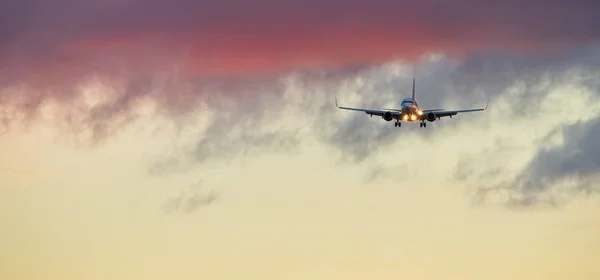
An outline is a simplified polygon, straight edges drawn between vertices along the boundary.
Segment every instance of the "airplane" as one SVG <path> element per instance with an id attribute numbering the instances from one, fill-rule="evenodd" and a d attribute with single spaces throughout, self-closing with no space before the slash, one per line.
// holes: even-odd
<path id="1" fill-rule="evenodd" d="M 388 122 L 394 119 L 396 120 L 395 127 L 401 127 L 401 121 L 410 122 L 415 122 L 420 121 L 420 127 L 426 127 L 426 121 L 433 122 L 437 119 L 439 120 L 442 117 L 448 117 L 452 118 L 452 116 L 461 113 L 480 111 L 484 111 L 488 109 L 489 101 L 484 108 L 460 110 L 451 110 L 447 111 L 444 109 L 435 109 L 421 110 L 415 99 L 415 80 L 413 78 L 412 97 L 408 97 L 401 101 L 401 109 L 386 109 L 378 110 L 344 107 L 338 106 L 337 97 L 335 98 L 336 107 L 340 109 L 364 112 L 372 117 L 373 115 L 380 116 Z"/>

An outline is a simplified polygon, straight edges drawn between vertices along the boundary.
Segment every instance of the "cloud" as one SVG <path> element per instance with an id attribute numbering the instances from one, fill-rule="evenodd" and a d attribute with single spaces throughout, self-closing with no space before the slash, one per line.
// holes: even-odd
<path id="1" fill-rule="evenodd" d="M 535 144 L 556 127 L 567 124 L 577 116 L 558 117 L 558 112 L 544 118 L 561 99 L 554 100 L 565 83 L 589 92 L 599 92 L 597 79 L 600 67 L 599 48 L 587 44 L 599 37 L 594 11 L 595 1 L 577 1 L 566 5 L 556 2 L 531 2 L 524 6 L 514 1 L 481 4 L 468 1 L 418 3 L 407 9 L 394 9 L 396 2 L 379 1 L 341 6 L 335 1 L 306 2 L 300 7 L 278 2 L 260 1 L 247 7 L 234 1 L 206 4 L 189 1 L 162 2 L 146 1 L 142 12 L 139 1 L 92 4 L 88 1 L 58 1 L 11 8 L 12 2 L 4 2 L 7 8 L 25 17 L 6 17 L 10 23 L 0 29 L 0 125 L 3 132 L 41 119 L 57 126 L 63 139 L 86 145 L 101 145 L 122 131 L 143 122 L 160 134 L 172 136 L 148 167 L 151 174 L 166 175 L 209 163 L 226 162 L 241 156 L 272 152 L 291 154 L 308 141 L 325 144 L 340 156 L 342 163 L 367 164 L 372 167 L 372 178 L 392 173 L 409 174 L 411 160 L 395 160 L 403 163 L 393 167 L 381 160 L 384 152 L 404 143 L 419 143 L 419 149 L 443 152 L 432 148 L 463 133 L 480 134 L 479 156 L 457 151 L 445 155 L 449 159 L 445 170 L 433 170 L 445 175 L 450 165 L 454 170 L 448 179 L 479 186 L 498 185 L 498 177 L 520 174 Z M 335 110 L 333 100 L 336 95 L 343 105 L 370 108 L 395 107 L 400 99 L 410 94 L 413 65 L 417 66 L 417 96 L 422 106 L 440 108 L 481 107 L 489 99 L 491 111 L 476 118 L 459 117 L 434 123 L 436 129 L 394 128 L 379 118 Z M 507 136 L 484 138 L 483 133 L 494 133 L 490 126 L 501 126 Z M 433 55 L 424 60 L 419 55 L 439 50 L 443 55 Z M 537 125 L 531 135 L 522 135 L 532 123 Z M 569 103 L 556 110 L 567 115 Z M 518 155 L 513 161 L 502 154 Z M 574 45 L 561 45 L 566 40 Z M 591 109 L 581 114 L 593 114 Z"/>
<path id="2" fill-rule="evenodd" d="M 597 76 L 600 72 L 600 59 L 596 48 L 535 56 L 484 54 L 474 55 L 463 62 L 450 59 L 432 59 L 418 65 L 417 95 L 422 106 L 431 107 L 456 108 L 480 106 L 488 99 L 492 100 L 490 110 L 481 115 L 460 116 L 453 119 L 434 123 L 431 129 L 421 129 L 405 126 L 400 129 L 394 128 L 379 118 L 371 118 L 363 114 L 339 111 L 334 107 L 333 96 L 339 96 L 344 105 L 371 108 L 393 107 L 400 99 L 410 94 L 411 66 L 400 63 L 391 63 L 336 77 L 321 78 L 317 75 L 288 75 L 281 78 L 283 96 L 257 102 L 266 105 L 257 111 L 241 111 L 245 117 L 240 125 L 215 118 L 213 125 L 221 127 L 222 133 L 208 133 L 199 139 L 187 155 L 183 152 L 186 164 L 213 164 L 222 157 L 237 158 L 242 150 L 256 152 L 291 153 L 290 149 L 304 142 L 317 140 L 328 145 L 349 163 L 370 165 L 366 180 L 384 177 L 392 180 L 398 176 L 415 177 L 411 166 L 422 166 L 425 173 L 437 173 L 436 178 L 448 174 L 447 180 L 478 187 L 474 199 L 488 199 L 492 194 L 504 196 L 503 204 L 510 207 L 530 207 L 544 205 L 559 206 L 569 201 L 569 197 L 593 190 L 590 184 L 598 172 L 594 164 L 596 146 L 594 128 L 600 113 Z M 263 141 L 273 134 L 279 139 L 290 139 L 289 146 L 274 145 L 271 141 Z M 248 142 L 243 140 L 249 135 L 266 136 L 262 141 Z M 574 177 L 567 189 L 554 183 Z M 394 161 L 382 160 L 387 151 L 398 156 Z M 212 149 L 201 157 L 194 156 L 198 150 L 208 151 L 207 145 Z M 176 159 L 168 163 L 173 167 L 183 162 Z"/>
<path id="3" fill-rule="evenodd" d="M 186 190 L 182 191 L 179 196 L 171 198 L 166 201 L 163 206 L 163 210 L 167 213 L 172 214 L 176 213 L 181 212 L 185 214 L 189 214 L 197 211 L 200 207 L 209 205 L 213 203 L 218 199 L 219 195 L 213 190 L 206 192 L 201 191 L 202 186 L 202 182 L 200 181 L 189 186 Z"/>
<path id="4" fill-rule="evenodd" d="M 347 3 L 336 0 L 304 2 L 300 4 L 263 0 L 251 4 L 237 0 L 214 3 L 202 3 L 187 0 L 163 1 L 79 1 L 63 0 L 41 1 L 37 0 L 15 1 L 2 1 L 3 24 L 0 29 L 0 120 L 4 129 L 16 120 L 26 122 L 37 117 L 44 106 L 53 102 L 63 104 L 90 103 L 89 99 L 105 99 L 93 106 L 81 105 L 55 117 L 67 120 L 66 131 L 86 132 L 86 141 L 97 143 L 136 120 L 137 114 L 129 114 L 149 99 L 158 103 L 156 110 L 165 114 L 184 115 L 205 103 L 215 109 L 221 96 L 226 95 L 245 100 L 267 91 L 274 96 L 286 89 L 281 85 L 262 90 L 257 84 L 276 84 L 282 72 L 292 78 L 298 69 L 317 72 L 327 69 L 344 72 L 351 68 L 361 71 L 394 60 L 416 63 L 420 55 L 437 51 L 466 58 L 463 71 L 465 75 L 448 79 L 443 69 L 436 78 L 459 83 L 471 95 L 469 69 L 481 69 L 481 60 L 495 72 L 501 71 L 486 51 L 490 49 L 501 51 L 497 59 L 503 59 L 503 54 L 512 50 L 530 50 L 536 53 L 553 50 L 564 42 L 579 45 L 599 39 L 595 1 L 579 0 L 566 4 L 546 1 L 487 3 L 469 0 L 409 3 L 383 0 Z M 360 91 L 371 90 L 387 91 L 404 89 L 407 77 L 383 73 L 389 77 L 386 82 L 366 83 Z M 558 64 L 562 58 L 555 53 L 538 57 L 536 62 L 516 56 L 512 63 L 523 63 L 523 67 L 544 67 L 544 63 Z M 444 91 L 443 83 L 419 82 L 422 91 Z M 493 79 L 479 75 L 474 78 L 487 79 L 484 84 L 505 84 L 515 77 L 505 77 L 505 81 L 496 73 Z M 109 97 L 82 97 L 83 88 L 95 87 Z M 340 132 L 328 136 L 343 145 L 358 140 L 347 137 L 348 133 Z M 388 131 L 376 131 L 374 137 L 381 142 L 391 141 Z M 334 84 L 342 80 L 329 79 L 330 92 L 342 90 Z M 354 154 L 359 160 L 369 148 L 364 146 Z M 467 55 L 474 50 L 483 51 L 481 59 Z M 434 101 L 435 93 L 421 97 L 426 101 Z M 501 88 L 483 88 L 489 92 L 501 92 Z M 573 54 L 567 54 L 566 62 L 573 63 Z M 318 87 L 312 78 L 305 86 Z M 368 79 L 375 78 L 377 70 L 373 70 Z"/>
<path id="5" fill-rule="evenodd" d="M 421 54 L 440 51 L 462 55 L 470 51 L 494 48 L 505 50 L 541 50 L 583 44 L 597 40 L 600 34 L 597 28 L 599 21 L 595 13 L 599 6 L 595 1 L 585 0 L 572 1 L 567 4 L 556 1 L 531 1 L 526 4 L 515 0 L 499 2 L 466 0 L 446 1 L 438 0 L 417 2 L 384 0 L 348 2 L 338 0 L 304 1 L 300 4 L 269 0 L 253 1 L 231 0 L 207 3 L 187 0 L 162 1 L 152 0 L 110 1 L 32 0 L 18 1 L 2 1 L 3 23 L 0 32 L 0 54 L 3 82 L 17 83 L 21 82 L 64 85 L 63 80 L 81 79 L 93 74 L 111 75 L 121 67 L 133 68 L 136 76 L 145 76 L 149 64 L 172 66 L 168 61 L 179 60 L 184 74 L 193 76 L 276 75 L 284 71 L 306 69 L 341 68 L 354 65 L 375 64 L 394 59 L 417 59 Z"/>
<path id="6" fill-rule="evenodd" d="M 600 145 L 593 139 L 597 136 L 599 111 L 593 105 L 600 96 L 600 81 L 597 77 L 600 72 L 600 55 L 597 48 L 577 49 L 553 55 L 504 57 L 495 55 L 477 57 L 473 60 L 462 65 L 460 70 L 453 73 L 453 84 L 465 89 L 461 91 L 460 98 L 476 97 L 479 92 L 491 93 L 497 98 L 511 98 L 510 110 L 506 116 L 520 116 L 530 120 L 531 126 L 539 128 L 542 122 L 551 122 L 544 126 L 548 127 L 535 142 L 535 151 L 522 170 L 510 170 L 505 166 L 497 165 L 490 158 L 523 151 L 522 147 L 512 141 L 498 141 L 493 149 L 474 157 L 464 157 L 458 166 L 455 178 L 462 180 L 471 180 L 485 187 L 478 188 L 475 197 L 476 202 L 481 202 L 493 196 L 506 197 L 506 205 L 516 208 L 544 205 L 555 207 L 563 205 L 579 195 L 588 195 L 598 192 L 599 186 L 593 181 L 599 175 L 595 156 Z M 577 92 L 572 91 L 574 85 L 579 91 L 587 91 L 592 94 L 577 102 Z M 478 80 L 475 83 L 464 82 Z M 505 178 L 499 181 L 494 178 Z"/>
<path id="7" fill-rule="evenodd" d="M 558 200 L 571 199 L 576 196 L 600 193 L 600 186 L 597 182 L 600 177 L 600 144 L 597 140 L 600 135 L 600 117 L 587 121 L 580 121 L 574 124 L 566 125 L 551 133 L 558 133 L 564 144 L 551 147 L 544 147 L 539 149 L 523 171 L 517 175 L 514 181 L 510 183 L 518 195 L 513 194 L 510 203 L 514 205 L 524 206 L 534 204 L 542 199 L 553 205 L 560 204 Z M 557 188 L 562 189 L 558 194 L 554 192 Z"/>

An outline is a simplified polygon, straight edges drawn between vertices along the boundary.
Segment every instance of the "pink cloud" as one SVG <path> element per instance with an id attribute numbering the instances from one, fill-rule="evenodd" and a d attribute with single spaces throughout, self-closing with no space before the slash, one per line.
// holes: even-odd
<path id="1" fill-rule="evenodd" d="M 195 75 L 217 75 L 276 74 L 286 70 L 308 68 L 339 68 L 350 65 L 374 63 L 396 58 L 413 58 L 428 51 L 447 51 L 458 55 L 474 50 L 493 48 L 518 50 L 541 49 L 558 45 L 587 43 L 600 38 L 599 21 L 595 13 L 600 7 L 596 1 L 579 0 L 570 2 L 546 1 L 484 1 L 464 0 L 448 1 L 436 0 L 419 2 L 382 0 L 348 2 L 337 0 L 290 2 L 267 0 L 250 1 L 227 0 L 210 3 L 186 0 L 161 1 L 153 0 L 111 1 L 107 2 L 59 0 L 44 1 L 36 0 L 4 1 L 3 8 L 7 22 L 0 29 L 0 57 L 6 76 L 16 76 L 18 72 L 46 77 L 40 79 L 57 80 L 53 75 L 76 76 L 93 71 L 103 71 L 100 61 L 115 60 L 139 66 L 147 72 L 149 61 L 167 62 L 175 55 L 187 54 L 185 68 Z"/>

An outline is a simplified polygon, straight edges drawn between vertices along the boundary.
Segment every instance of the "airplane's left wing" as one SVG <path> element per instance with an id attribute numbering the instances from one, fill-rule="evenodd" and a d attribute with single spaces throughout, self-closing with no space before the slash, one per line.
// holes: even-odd
<path id="1" fill-rule="evenodd" d="M 338 105 L 337 98 L 335 99 L 336 105 L 336 107 L 340 109 L 356 111 L 363 112 L 372 116 L 374 115 L 384 117 L 384 119 L 390 120 L 394 118 L 398 118 L 400 114 L 400 112 L 394 112 L 385 110 L 365 109 L 361 108 L 341 107 Z"/>
<path id="2" fill-rule="evenodd" d="M 487 110 L 489 104 L 489 100 L 488 102 L 484 108 L 471 109 L 461 110 L 449 110 L 445 111 L 429 110 L 423 110 L 424 114 L 423 117 L 427 118 L 427 115 L 432 114 L 430 113 L 434 114 L 435 118 L 447 117 L 450 116 L 450 117 L 458 114 L 459 113 L 474 112 L 479 111 L 483 111 Z"/>

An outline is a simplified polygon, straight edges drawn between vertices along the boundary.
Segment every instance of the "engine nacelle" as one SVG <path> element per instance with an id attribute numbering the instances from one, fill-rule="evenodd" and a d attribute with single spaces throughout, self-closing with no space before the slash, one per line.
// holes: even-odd
<path id="1" fill-rule="evenodd" d="M 426 119 L 430 122 L 434 122 L 436 119 L 436 117 L 434 113 L 433 112 L 429 112 L 427 115 Z"/>
<path id="2" fill-rule="evenodd" d="M 391 121 L 393 118 L 393 117 L 392 113 L 388 111 L 389 112 L 385 112 L 382 117 L 383 119 L 387 121 Z"/>

